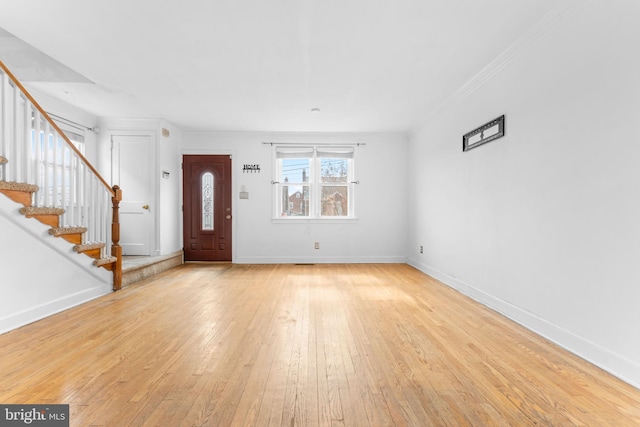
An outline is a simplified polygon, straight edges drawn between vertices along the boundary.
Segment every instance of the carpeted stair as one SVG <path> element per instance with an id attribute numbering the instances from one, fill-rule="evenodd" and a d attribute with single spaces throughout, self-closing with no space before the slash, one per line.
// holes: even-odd
<path id="1" fill-rule="evenodd" d="M 105 243 L 93 243 L 87 244 L 83 243 L 84 235 L 87 231 L 86 227 L 59 227 L 60 215 L 64 214 L 64 209 L 51 207 L 36 207 L 32 206 L 33 194 L 39 190 L 38 186 L 24 183 L 5 181 L 0 178 L 0 192 L 8 197 L 15 202 L 23 205 L 19 212 L 27 218 L 34 218 L 46 225 L 50 227 L 49 234 L 55 237 L 61 237 L 70 243 L 74 245 L 73 250 L 78 253 L 82 253 L 94 259 L 93 265 L 111 270 L 118 259 L 109 256 L 101 258 L 101 249 L 105 247 Z M 0 167 L 9 161 L 4 157 L 0 156 Z"/>

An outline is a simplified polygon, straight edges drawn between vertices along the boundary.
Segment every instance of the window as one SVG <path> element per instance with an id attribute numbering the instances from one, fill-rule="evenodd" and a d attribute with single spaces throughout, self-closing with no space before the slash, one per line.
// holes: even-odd
<path id="1" fill-rule="evenodd" d="M 201 181 L 201 196 L 202 204 L 201 208 L 202 212 L 202 230 L 214 230 L 214 196 L 213 192 L 214 186 L 214 178 L 212 173 L 208 172 L 202 175 Z"/>
<path id="2" fill-rule="evenodd" d="M 41 191 L 37 193 L 37 203 L 42 206 L 69 206 L 75 202 L 76 192 L 72 189 L 77 189 L 81 185 L 73 176 L 72 170 L 78 167 L 76 156 L 72 154 L 72 150 L 58 133 L 41 119 L 40 124 L 31 129 L 31 159 L 37 166 L 34 172 L 37 176 L 36 181 L 44 184 L 48 191 Z M 85 152 L 84 132 L 77 130 L 70 130 L 68 126 L 58 125 L 67 137 L 83 156 Z M 62 200 L 62 194 L 66 194 L 66 199 Z"/>
<path id="3" fill-rule="evenodd" d="M 275 147 L 275 175 L 274 183 L 275 187 L 275 216 L 281 218 L 354 218 L 354 149 L 350 147 L 308 146 L 298 147 Z"/>

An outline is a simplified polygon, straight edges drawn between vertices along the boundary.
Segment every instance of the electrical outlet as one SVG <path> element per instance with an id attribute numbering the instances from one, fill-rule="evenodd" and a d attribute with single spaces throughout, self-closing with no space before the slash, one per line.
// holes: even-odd
<path id="1" fill-rule="evenodd" d="M 320 244 L 319 242 L 315 242 L 315 246 L 314 246 L 316 250 L 320 249 Z"/>
<path id="2" fill-rule="evenodd" d="M 422 254 L 423 252 L 423 246 L 421 246 L 423 245 L 419 246 L 419 253 Z"/>

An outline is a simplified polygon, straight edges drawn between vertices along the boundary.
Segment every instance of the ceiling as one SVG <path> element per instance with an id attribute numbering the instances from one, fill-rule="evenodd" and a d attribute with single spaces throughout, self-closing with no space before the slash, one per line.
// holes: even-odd
<path id="1" fill-rule="evenodd" d="M 83 0 L 0 0 L 0 58 L 28 87 L 35 88 L 100 117 L 162 118 L 185 130 L 331 132 L 407 132 L 415 126 L 546 15 L 552 13 L 563 0 L 134 0 L 87 1 Z"/>

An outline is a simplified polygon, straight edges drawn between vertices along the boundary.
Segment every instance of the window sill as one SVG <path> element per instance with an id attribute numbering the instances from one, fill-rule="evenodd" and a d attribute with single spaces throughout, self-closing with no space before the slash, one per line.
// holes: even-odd
<path id="1" fill-rule="evenodd" d="M 297 224 L 301 223 L 308 224 L 334 224 L 353 223 L 358 221 L 358 217 L 350 217 L 328 218 L 320 218 L 298 217 L 286 217 L 282 218 L 278 217 L 279 218 L 272 218 L 272 223 L 277 224 Z"/>

